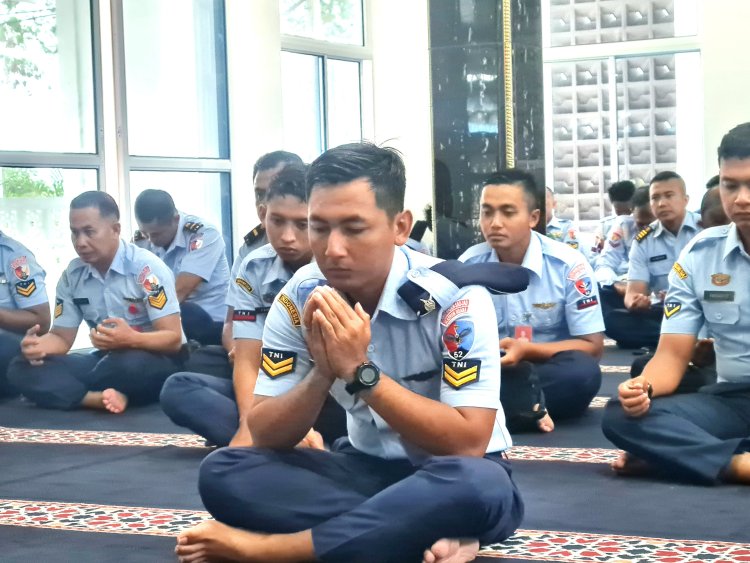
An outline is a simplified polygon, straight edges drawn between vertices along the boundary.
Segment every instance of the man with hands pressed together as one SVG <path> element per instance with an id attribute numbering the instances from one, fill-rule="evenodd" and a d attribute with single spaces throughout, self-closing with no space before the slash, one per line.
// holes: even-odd
<path id="1" fill-rule="evenodd" d="M 622 383 L 618 389 L 619 398 L 606 406 L 603 422 L 604 435 L 626 452 L 612 466 L 617 472 L 628 473 L 650 469 L 673 477 L 703 484 L 713 484 L 723 481 L 750 483 L 750 362 L 747 342 L 750 329 L 748 282 L 750 273 L 750 122 L 736 127 L 724 136 L 719 147 L 720 187 L 721 202 L 732 224 L 709 228 L 698 235 L 683 250 L 669 275 L 669 289 L 664 305 L 664 317 L 657 351 L 640 376 Z M 715 340 L 717 384 L 703 386 L 696 393 L 674 394 L 693 355 L 698 333 L 704 325 Z"/>
<path id="2" fill-rule="evenodd" d="M 310 241 L 316 262 L 298 270 L 276 299 L 268 315 L 263 336 L 262 364 L 249 421 L 255 448 L 224 448 L 208 456 L 201 467 L 199 487 L 205 505 L 215 518 L 180 535 L 176 550 L 181 561 L 224 559 L 256 561 L 397 561 L 460 562 L 474 559 L 479 543 L 501 541 L 513 533 L 522 518 L 523 506 L 502 453 L 510 444 L 499 400 L 499 355 L 490 298 L 484 287 L 470 286 L 461 289 L 428 268 L 439 260 L 403 247 L 411 229 L 412 215 L 403 209 L 405 173 L 398 153 L 368 144 L 351 144 L 328 150 L 313 163 L 308 174 Z M 312 426 L 329 391 L 348 412 L 348 438 L 337 441 L 331 452 L 293 448 Z M 434 295 L 435 306 L 420 316 L 396 292 L 409 279 Z M 461 342 L 450 338 L 460 326 Z"/>
<path id="3" fill-rule="evenodd" d="M 15 359 L 9 368 L 8 378 L 23 394 L 39 406 L 60 409 L 82 407 L 104 409 L 114 413 L 122 413 L 129 404 L 155 401 L 166 377 L 180 368 L 178 357 L 184 340 L 172 273 L 155 255 L 120 239 L 119 210 L 113 198 L 104 192 L 90 191 L 77 196 L 70 203 L 70 225 L 72 242 L 79 257 L 71 262 L 58 282 L 52 330 L 39 337 L 39 326 L 32 327 L 21 342 L 22 356 Z M 98 351 L 92 354 L 68 354 L 82 320 L 89 326 L 91 343 Z"/>

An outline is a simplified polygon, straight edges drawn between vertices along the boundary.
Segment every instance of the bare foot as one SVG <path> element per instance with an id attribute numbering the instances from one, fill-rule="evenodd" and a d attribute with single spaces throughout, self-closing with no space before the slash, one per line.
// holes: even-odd
<path id="1" fill-rule="evenodd" d="M 611 467 L 618 475 L 644 475 L 651 472 L 651 468 L 647 462 L 623 451 L 621 451 L 617 459 L 611 463 Z"/>
<path id="2" fill-rule="evenodd" d="M 303 439 L 297 445 L 297 447 L 324 450 L 325 446 L 324 441 L 321 434 L 313 429 L 311 429 Z"/>
<path id="3" fill-rule="evenodd" d="M 746 452 L 745 453 L 737 454 L 732 457 L 724 476 L 725 480 L 732 482 L 750 484 L 750 453 Z"/>
<path id="4" fill-rule="evenodd" d="M 265 535 L 231 527 L 214 520 L 207 520 L 185 531 L 178 536 L 175 551 L 180 563 L 227 561 L 234 561 L 266 563 L 270 561 L 314 561 L 315 557 L 311 531 L 288 534 Z"/>
<path id="5" fill-rule="evenodd" d="M 548 412 L 543 417 L 537 420 L 537 426 L 538 430 L 544 433 L 548 433 L 553 431 L 555 427 L 552 419 Z M 534 408 L 534 411 L 538 411 L 541 405 L 537 404 Z"/>
<path id="6" fill-rule="evenodd" d="M 106 410 L 115 414 L 122 414 L 126 409 L 128 404 L 128 400 L 127 396 L 112 388 L 102 391 L 102 402 Z"/>
<path id="7" fill-rule="evenodd" d="M 479 544 L 478 540 L 466 538 L 460 539 L 454 539 L 444 538 L 439 540 L 423 553 L 423 563 L 465 563 L 475 559 L 479 550 Z"/>

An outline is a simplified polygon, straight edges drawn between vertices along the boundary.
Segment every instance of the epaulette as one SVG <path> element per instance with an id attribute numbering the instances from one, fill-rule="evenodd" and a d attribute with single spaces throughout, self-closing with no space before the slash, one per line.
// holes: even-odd
<path id="1" fill-rule="evenodd" d="M 203 225 L 202 223 L 194 222 L 186 222 L 184 225 L 183 230 L 187 231 L 188 232 L 195 233 L 204 226 Z"/>
<path id="2" fill-rule="evenodd" d="M 134 233 L 133 238 L 133 242 L 139 242 L 147 239 L 147 238 L 140 230 L 136 230 Z"/>
<path id="3" fill-rule="evenodd" d="M 243 239 L 246 245 L 250 246 L 260 238 L 262 237 L 265 231 L 263 225 L 259 225 L 245 235 Z"/>
<path id="4" fill-rule="evenodd" d="M 654 228 L 650 225 L 649 225 L 638 233 L 635 237 L 635 240 L 640 243 L 643 240 L 652 232 L 654 231 Z"/>

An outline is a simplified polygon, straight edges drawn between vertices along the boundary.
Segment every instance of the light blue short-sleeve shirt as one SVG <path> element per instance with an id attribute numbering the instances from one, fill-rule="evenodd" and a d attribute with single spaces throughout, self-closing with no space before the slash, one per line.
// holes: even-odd
<path id="1" fill-rule="evenodd" d="M 170 246 L 166 249 L 152 244 L 148 239 L 136 242 L 137 245 L 154 253 L 171 269 L 175 277 L 183 273 L 193 274 L 202 278 L 203 282 L 186 298 L 186 302 L 193 303 L 206 311 L 214 321 L 223 321 L 226 314 L 225 300 L 229 284 L 229 268 L 226 256 L 225 243 L 221 234 L 215 227 L 204 222 L 198 217 L 180 212 L 180 217 L 177 232 Z"/>
<path id="2" fill-rule="evenodd" d="M 395 247 L 392 267 L 376 310 L 371 320 L 371 341 L 367 351 L 368 358 L 397 383 L 418 394 L 454 407 L 480 407 L 496 410 L 496 420 L 487 452 L 502 451 L 511 445 L 500 401 L 500 358 L 490 297 L 486 289 L 478 286 L 459 288 L 429 268 L 439 260 L 403 247 Z M 310 355 L 306 347 L 301 319 L 304 304 L 314 288 L 327 283 L 316 263 L 299 269 L 274 301 L 265 324 L 262 365 L 255 390 L 256 395 L 277 396 L 290 390 L 304 378 L 311 369 Z M 408 458 L 414 461 L 423 460 L 428 454 L 402 438 L 373 410 L 364 402 L 346 392 L 343 381 L 337 380 L 330 392 L 347 412 L 348 436 L 354 447 L 370 455 L 388 459 Z M 408 279 L 429 291 L 439 306 L 420 318 L 398 294 L 398 290 Z"/>
<path id="3" fill-rule="evenodd" d="M 630 250 L 629 258 L 628 281 L 640 281 L 647 282 L 650 290 L 654 292 L 666 290 L 668 286 L 668 275 L 677 257 L 690 240 L 701 230 L 698 224 L 699 216 L 692 212 L 688 211 L 677 235 L 671 233 L 657 220 L 636 235 L 635 241 Z"/>
<path id="4" fill-rule="evenodd" d="M 591 266 L 582 255 L 565 244 L 549 239 L 532 230 L 530 241 L 522 265 L 530 271 L 530 283 L 526 290 L 516 294 L 492 296 L 498 324 L 499 338 L 516 336 L 516 327 L 530 326 L 532 330 L 531 341 L 544 343 L 565 340 L 577 336 L 602 332 L 604 328 L 597 286 L 594 280 Z M 458 260 L 468 263 L 495 262 L 499 261 L 497 254 L 487 242 L 470 247 Z"/>
<path id="5" fill-rule="evenodd" d="M 577 250 L 588 259 L 590 258 L 590 249 L 585 248 L 585 242 L 581 240 L 580 234 L 571 221 L 566 219 L 561 219 L 553 216 L 549 223 L 546 226 L 546 236 L 552 240 L 566 244 L 572 248 Z"/>
<path id="6" fill-rule="evenodd" d="M 63 273 L 57 287 L 53 327 L 78 328 L 83 320 L 91 329 L 108 318 L 123 318 L 135 331 L 144 332 L 154 331 L 153 322 L 163 317 L 181 313 L 176 294 L 174 278 L 170 269 L 155 255 L 131 243 L 121 242 L 108 272 L 103 276 L 94 268 L 79 258 L 74 259 Z"/>
<path id="7" fill-rule="evenodd" d="M 267 314 L 276 296 L 293 275 L 292 271 L 278 255 L 271 245 L 266 245 L 253 251 L 244 258 L 235 272 L 236 277 L 231 281 L 228 298 L 228 305 L 233 308 L 232 326 L 234 339 L 248 339 L 261 340 Z"/>
<path id="8" fill-rule="evenodd" d="M 747 289 L 750 278 L 750 258 L 740 239 L 735 224 L 708 228 L 696 236 L 683 250 L 669 273 L 669 287 L 664 306 L 664 317 L 661 327 L 661 334 L 689 334 L 697 336 L 703 325 L 715 340 L 716 362 L 719 382 L 741 382 L 750 381 L 750 348 L 747 343 L 750 336 L 750 293 Z"/>
<path id="9" fill-rule="evenodd" d="M 45 272 L 37 262 L 33 253 L 18 241 L 9 237 L 0 231 L 0 308 L 13 310 L 24 309 L 48 303 L 45 280 Z M 0 329 L 1 333 L 5 329 Z"/>
<path id="10" fill-rule="evenodd" d="M 629 252 L 636 234 L 635 221 L 631 215 L 614 217 L 605 240 L 602 250 L 595 262 L 594 268 L 597 281 L 602 285 L 611 285 L 627 274 L 629 262 Z"/>

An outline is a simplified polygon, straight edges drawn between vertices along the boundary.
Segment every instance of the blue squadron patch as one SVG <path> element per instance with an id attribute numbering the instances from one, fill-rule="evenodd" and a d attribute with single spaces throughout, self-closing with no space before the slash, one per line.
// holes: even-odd
<path id="1" fill-rule="evenodd" d="M 470 353 L 474 337 L 474 325 L 472 321 L 468 320 L 456 319 L 448 326 L 443 334 L 443 342 L 450 357 L 456 360 L 460 360 Z"/>

